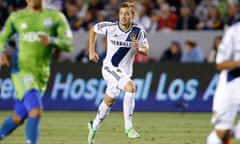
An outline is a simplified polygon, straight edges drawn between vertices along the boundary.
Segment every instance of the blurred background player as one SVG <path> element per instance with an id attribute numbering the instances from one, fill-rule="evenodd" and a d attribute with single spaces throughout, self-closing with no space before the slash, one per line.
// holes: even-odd
<path id="1" fill-rule="evenodd" d="M 57 11 L 43 8 L 42 4 L 44 0 L 26 0 L 27 4 L 27 8 L 11 14 L 7 20 L 3 31 L 0 36 L 0 48 L 2 65 L 9 65 L 8 59 L 5 53 L 4 47 L 11 36 L 15 33 L 18 35 L 17 40 L 19 43 L 17 50 L 17 57 L 14 62 L 13 60 L 11 77 L 15 86 L 17 98 L 15 102 L 13 114 L 5 120 L 0 128 L 0 140 L 4 139 L 8 135 L 12 132 L 27 119 L 26 128 L 25 127 L 26 133 L 27 144 L 37 144 L 39 135 L 39 124 L 43 107 L 40 95 L 44 92 L 50 75 L 50 62 L 52 55 L 53 48 L 58 48 L 59 50 L 70 51 L 73 45 L 72 33 L 64 15 Z"/>
<path id="2" fill-rule="evenodd" d="M 88 124 L 89 131 L 88 140 L 88 144 L 93 144 L 97 132 L 102 122 L 110 112 L 112 106 L 117 98 L 118 98 L 121 91 L 124 91 L 125 93 L 123 105 L 124 110 L 125 134 L 130 138 L 137 138 L 141 136 L 133 129 L 132 118 L 134 110 L 135 102 L 135 98 L 136 88 L 134 83 L 131 79 L 132 73 L 132 68 L 135 54 L 140 53 L 144 55 L 148 55 L 149 51 L 149 47 L 148 42 L 146 37 L 146 33 L 144 29 L 138 25 L 132 22 L 134 15 L 134 8 L 132 4 L 124 2 L 120 5 L 119 14 L 119 22 L 102 22 L 98 23 L 90 29 L 89 46 L 89 59 L 92 61 L 97 62 L 99 58 L 95 50 L 96 34 L 101 34 L 106 35 L 107 39 L 107 53 L 103 63 L 102 72 L 103 77 L 107 82 L 107 87 L 104 99 L 98 108 L 98 112 L 94 121 L 90 121 Z"/>
<path id="3" fill-rule="evenodd" d="M 238 110 L 240 102 L 240 71 L 240 43 L 239 45 L 240 37 L 237 35 L 240 31 L 240 22 L 239 22 L 232 26 L 226 31 L 218 49 L 216 59 L 216 66 L 220 73 L 219 79 L 213 102 L 213 111 L 212 122 L 215 127 L 213 131 L 209 134 L 207 139 L 206 144 L 230 144 L 229 137 L 233 137 L 239 140 L 240 136 L 240 130 L 239 126 L 234 127 L 234 121 L 236 117 Z"/>

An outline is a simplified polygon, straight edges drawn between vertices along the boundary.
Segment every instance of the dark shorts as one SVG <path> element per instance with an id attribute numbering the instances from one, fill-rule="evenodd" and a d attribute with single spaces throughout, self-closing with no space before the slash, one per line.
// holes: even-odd
<path id="1" fill-rule="evenodd" d="M 24 98 L 20 101 L 16 99 L 14 108 L 14 112 L 22 119 L 25 119 L 27 117 L 28 113 L 29 112 L 33 109 L 40 107 L 43 107 L 39 91 L 34 89 L 29 91 L 24 95 Z"/>

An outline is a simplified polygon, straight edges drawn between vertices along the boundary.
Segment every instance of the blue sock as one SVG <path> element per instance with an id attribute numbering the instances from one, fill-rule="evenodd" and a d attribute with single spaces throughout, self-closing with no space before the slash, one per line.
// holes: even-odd
<path id="1" fill-rule="evenodd" d="M 12 116 L 11 116 L 7 118 L 3 123 L 0 129 L 0 140 L 7 136 L 8 135 L 15 129 L 16 129 L 18 125 L 13 121 Z"/>
<path id="2" fill-rule="evenodd" d="M 41 119 L 37 118 L 28 117 L 26 125 L 26 129 L 27 143 L 30 144 L 36 144 L 38 143 L 39 131 L 39 126 L 40 120 Z"/>

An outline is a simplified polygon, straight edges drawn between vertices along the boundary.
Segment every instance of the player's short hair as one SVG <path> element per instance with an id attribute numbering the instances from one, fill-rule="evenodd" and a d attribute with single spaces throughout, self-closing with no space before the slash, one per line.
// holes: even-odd
<path id="1" fill-rule="evenodd" d="M 122 2 L 119 9 L 124 8 L 130 8 L 130 10 L 134 16 L 135 14 L 135 7 L 134 3 L 128 2 Z"/>

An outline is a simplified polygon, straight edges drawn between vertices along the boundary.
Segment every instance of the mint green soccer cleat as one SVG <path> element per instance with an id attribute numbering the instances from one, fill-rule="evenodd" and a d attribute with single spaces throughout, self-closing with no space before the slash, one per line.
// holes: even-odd
<path id="1" fill-rule="evenodd" d="M 94 142 L 96 134 L 97 131 L 93 129 L 92 124 L 93 126 L 93 122 L 91 120 L 88 124 L 89 133 L 88 136 L 88 144 L 94 144 Z"/>
<path id="2" fill-rule="evenodd" d="M 125 133 L 128 137 L 132 139 L 138 138 L 141 136 L 134 130 L 136 129 L 130 128 L 129 129 L 125 131 Z"/>

